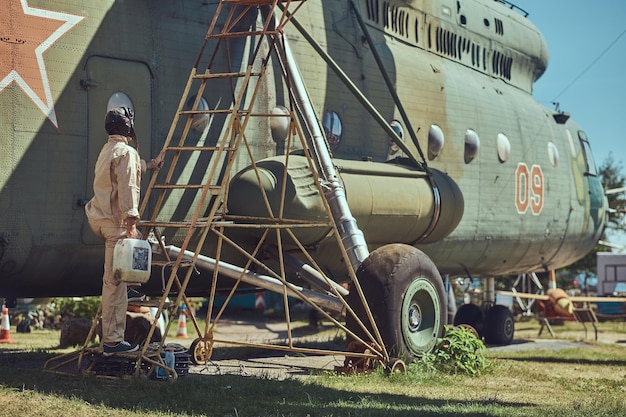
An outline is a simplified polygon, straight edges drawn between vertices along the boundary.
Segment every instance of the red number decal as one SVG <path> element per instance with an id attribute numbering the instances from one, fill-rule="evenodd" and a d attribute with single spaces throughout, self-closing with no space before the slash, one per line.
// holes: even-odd
<path id="1" fill-rule="evenodd" d="M 516 204 L 517 210 L 519 214 L 523 214 L 527 211 L 529 203 L 529 191 L 528 182 L 529 174 L 527 165 L 523 163 L 519 163 L 516 170 Z"/>
<path id="2" fill-rule="evenodd" d="M 530 204 L 533 215 L 538 215 L 542 212 L 543 204 L 544 188 L 543 173 L 541 167 L 537 165 L 533 165 L 531 169 L 531 179 L 530 184 L 531 196 L 531 200 Z"/>
<path id="3" fill-rule="evenodd" d="M 528 166 L 524 163 L 519 163 L 516 170 L 516 186 L 515 191 L 516 195 L 515 200 L 516 207 L 519 214 L 525 214 L 530 206 L 533 215 L 539 215 L 543 209 L 544 201 L 544 181 L 542 169 L 539 165 L 533 165 L 529 171 Z"/>

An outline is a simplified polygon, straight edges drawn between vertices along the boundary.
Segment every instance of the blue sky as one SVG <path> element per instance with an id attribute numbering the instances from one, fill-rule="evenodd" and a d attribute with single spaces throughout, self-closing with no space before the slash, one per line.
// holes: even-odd
<path id="1" fill-rule="evenodd" d="M 559 102 L 561 110 L 568 112 L 579 123 L 590 139 L 596 162 L 600 165 L 612 150 L 615 160 L 626 164 L 626 139 L 622 123 L 626 116 L 626 33 L 626 1 L 622 0 L 518 0 L 517 4 L 530 13 L 528 17 L 542 33 L 548 45 L 550 60 L 547 70 L 534 86 L 534 96 L 539 102 L 550 107 L 553 101 Z M 615 43 L 601 56 L 602 52 L 617 39 Z"/>
<path id="2" fill-rule="evenodd" d="M 553 109 L 552 102 L 559 102 L 561 110 L 569 113 L 587 134 L 597 165 L 603 164 L 611 151 L 614 161 L 622 163 L 623 171 L 626 176 L 626 135 L 625 131 L 626 111 L 626 0 L 513 0 L 515 4 L 529 13 L 528 17 L 541 32 L 546 40 L 550 55 L 549 65 L 543 76 L 535 83 L 533 95 L 537 101 Z M 626 245 L 626 235 L 614 238 L 613 242 Z"/>

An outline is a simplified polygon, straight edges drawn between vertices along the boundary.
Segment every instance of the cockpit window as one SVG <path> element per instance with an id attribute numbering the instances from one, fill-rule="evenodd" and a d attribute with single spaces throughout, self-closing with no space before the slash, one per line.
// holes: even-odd
<path id="1" fill-rule="evenodd" d="M 579 131 L 578 134 L 581 144 L 583 150 L 585 161 L 587 166 L 587 170 L 586 174 L 590 175 L 597 176 L 597 169 L 591 150 L 591 148 L 587 139 L 586 135 L 583 131 Z"/>

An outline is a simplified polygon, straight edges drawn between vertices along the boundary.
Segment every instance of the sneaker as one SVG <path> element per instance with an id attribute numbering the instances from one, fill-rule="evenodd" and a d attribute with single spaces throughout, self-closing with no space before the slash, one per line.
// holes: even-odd
<path id="1" fill-rule="evenodd" d="M 146 296 L 142 293 L 132 288 L 129 288 L 127 292 L 127 297 L 129 302 L 138 301 L 142 301 L 144 300 Z"/>
<path id="2" fill-rule="evenodd" d="M 114 354 L 121 353 L 125 353 L 134 352 L 139 349 L 139 345 L 134 344 L 130 344 L 129 342 L 123 341 L 111 346 L 111 345 L 106 344 L 103 345 L 103 356 L 110 356 Z"/>

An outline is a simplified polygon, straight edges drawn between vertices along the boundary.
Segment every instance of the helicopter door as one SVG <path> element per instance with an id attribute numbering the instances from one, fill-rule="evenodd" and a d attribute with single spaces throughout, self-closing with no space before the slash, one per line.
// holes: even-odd
<path id="1" fill-rule="evenodd" d="M 152 157 L 151 142 L 151 73 L 149 68 L 145 63 L 108 58 L 97 56 L 93 56 L 88 59 L 86 66 L 86 77 L 81 81 L 88 94 L 88 147 L 87 164 L 86 196 L 93 196 L 93 184 L 95 164 L 101 149 L 107 139 L 107 134 L 104 128 L 104 120 L 106 113 L 109 108 L 120 106 L 133 107 L 135 114 L 135 128 L 140 156 L 147 161 Z M 82 234 L 83 242 L 87 244 L 103 244 L 92 232 L 85 216 Z M 142 190 L 147 187 L 149 176 L 145 175 L 142 179 Z"/>

